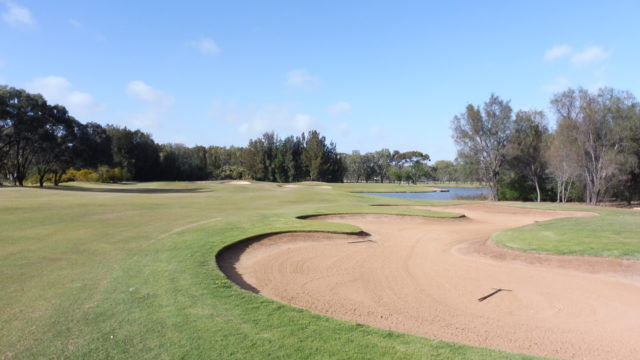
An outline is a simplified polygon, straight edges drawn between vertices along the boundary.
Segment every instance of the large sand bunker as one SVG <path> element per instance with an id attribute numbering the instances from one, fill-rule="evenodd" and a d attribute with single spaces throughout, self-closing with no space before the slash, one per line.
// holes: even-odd
<path id="1" fill-rule="evenodd" d="M 568 216 L 587 216 L 593 214 L 519 209 L 485 205 L 466 205 L 436 208 L 466 214 L 467 218 L 445 219 L 384 215 L 348 215 L 322 216 L 320 220 L 350 223 L 362 227 L 370 236 L 355 236 L 315 233 L 292 233 L 269 236 L 238 244 L 224 251 L 218 258 L 221 269 L 234 281 L 244 288 L 286 303 L 338 318 L 423 336 L 515 352 L 571 359 L 637 359 L 640 349 L 640 261 L 523 254 L 501 249 L 486 242 L 494 232 L 539 221 Z M 482 301 L 477 300 L 496 291 L 494 289 L 510 289 L 498 292 Z"/>

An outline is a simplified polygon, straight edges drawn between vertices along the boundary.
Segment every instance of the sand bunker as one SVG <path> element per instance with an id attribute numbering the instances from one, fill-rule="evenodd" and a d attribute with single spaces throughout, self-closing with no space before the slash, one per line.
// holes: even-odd
<path id="1" fill-rule="evenodd" d="M 248 181 L 231 181 L 229 182 L 228 183 L 228 184 L 237 185 L 250 185 L 252 184 Z"/>
<path id="2" fill-rule="evenodd" d="M 332 187 L 333 186 L 322 185 L 318 186 L 308 185 L 287 184 L 286 185 L 282 185 L 282 187 L 287 188 L 300 188 L 304 187 L 308 188 L 312 188 L 331 189 Z"/>
<path id="3" fill-rule="evenodd" d="M 571 359 L 635 359 L 640 353 L 640 262 L 597 258 L 589 264 L 589 258 L 522 254 L 495 247 L 485 241 L 496 231 L 559 217 L 594 215 L 590 214 L 507 208 L 487 205 L 463 205 L 436 209 L 465 213 L 468 217 L 457 219 L 434 219 L 417 217 L 382 215 L 349 215 L 323 216 L 320 220 L 350 223 L 363 228 L 371 236 L 355 236 L 315 233 L 293 233 L 268 236 L 231 247 L 218 256 L 219 266 L 230 278 L 244 288 L 283 302 L 329 316 L 428 337 L 516 352 Z M 482 301 L 477 300 L 500 288 L 511 290 L 498 292 Z"/>

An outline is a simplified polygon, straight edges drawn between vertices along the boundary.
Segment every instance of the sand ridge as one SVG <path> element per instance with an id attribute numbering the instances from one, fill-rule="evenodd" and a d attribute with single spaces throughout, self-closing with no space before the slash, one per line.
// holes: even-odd
<path id="1" fill-rule="evenodd" d="M 464 213 L 467 217 L 456 219 L 442 219 L 387 215 L 336 215 L 315 217 L 320 220 L 356 224 L 370 235 L 363 236 L 317 233 L 291 233 L 266 236 L 230 248 L 218 257 L 219 266 L 230 278 L 244 288 L 286 303 L 338 318 L 423 336 L 515 352 L 569 359 L 635 359 L 640 352 L 640 279 L 640 262 L 611 259 L 586 260 L 587 266 L 577 257 L 524 254 L 498 248 L 486 240 L 495 232 L 540 221 L 567 216 L 593 216 L 587 213 L 534 210 L 485 205 L 464 205 L 433 208 L 439 210 Z M 482 302 L 477 300 L 498 288 L 512 290 L 499 292 Z"/>

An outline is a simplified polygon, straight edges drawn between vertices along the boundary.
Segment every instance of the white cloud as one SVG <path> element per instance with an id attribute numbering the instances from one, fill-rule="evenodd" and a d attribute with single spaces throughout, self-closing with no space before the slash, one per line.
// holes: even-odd
<path id="1" fill-rule="evenodd" d="M 84 27 L 82 23 L 75 19 L 70 19 L 69 22 L 69 24 L 73 27 L 77 29 L 83 29 L 83 27 Z"/>
<path id="2" fill-rule="evenodd" d="M 551 93 L 555 93 L 563 91 L 567 89 L 572 86 L 572 85 L 571 81 L 567 78 L 563 76 L 558 76 L 543 86 L 543 90 L 546 92 Z"/>
<path id="3" fill-rule="evenodd" d="M 289 87 L 296 88 L 307 89 L 312 89 L 319 85 L 320 81 L 318 77 L 311 75 L 307 70 L 303 69 L 295 69 L 287 72 L 287 83 Z"/>
<path id="4" fill-rule="evenodd" d="M 9 25 L 14 27 L 23 26 L 32 27 L 36 25 L 36 22 L 29 9 L 23 6 L 21 6 L 12 1 L 3 1 L 5 6 L 5 10 L 2 14 L 2 18 L 5 23 Z"/>
<path id="5" fill-rule="evenodd" d="M 49 103 L 62 105 L 66 107 L 71 115 L 78 117 L 82 121 L 87 121 L 86 118 L 92 116 L 106 108 L 105 105 L 95 100 L 91 94 L 74 90 L 72 84 L 66 78 L 57 76 L 48 76 L 46 77 L 38 78 L 27 84 L 26 89 L 31 92 L 42 94 Z"/>
<path id="6" fill-rule="evenodd" d="M 337 116 L 349 114 L 351 113 L 352 109 L 351 105 L 348 102 L 344 101 L 340 101 L 340 102 L 333 104 L 328 107 L 328 113 L 333 116 Z"/>
<path id="7" fill-rule="evenodd" d="M 307 132 L 313 128 L 313 122 L 312 117 L 306 114 L 297 114 L 294 116 L 293 123 L 294 126 L 298 132 Z"/>
<path id="8" fill-rule="evenodd" d="M 267 132 L 273 131 L 281 135 L 306 131 L 311 130 L 314 125 L 313 119 L 309 114 L 297 112 L 295 104 L 284 103 L 280 104 L 250 105 L 240 105 L 235 102 L 227 102 L 215 101 L 209 111 L 209 114 L 214 121 L 230 124 L 237 126 L 238 133 L 249 136 L 257 136 Z"/>
<path id="9" fill-rule="evenodd" d="M 202 54 L 213 55 L 219 54 L 222 51 L 215 41 L 209 38 L 201 38 L 200 40 L 194 41 L 189 42 L 188 45 L 199 50 Z"/>
<path id="10" fill-rule="evenodd" d="M 575 65 L 581 66 L 599 62 L 606 60 L 611 54 L 600 47 L 597 46 L 593 46 L 586 49 L 582 52 L 574 53 L 571 57 L 571 62 Z"/>
<path id="11" fill-rule="evenodd" d="M 173 97 L 166 93 L 156 89 L 147 84 L 142 81 L 136 80 L 129 83 L 126 88 L 127 95 L 135 99 L 144 101 L 148 106 L 142 111 L 131 116 L 130 121 L 137 127 L 147 130 L 155 130 L 161 127 L 163 119 L 167 116 L 170 111 L 170 106 L 176 101 Z"/>
<path id="12" fill-rule="evenodd" d="M 155 89 L 142 81 L 136 80 L 137 81 L 132 81 L 127 85 L 126 92 L 130 97 L 140 100 L 147 101 L 147 102 L 165 106 L 171 105 L 174 101 L 173 97 L 172 97 L 164 92 Z"/>
<path id="13" fill-rule="evenodd" d="M 544 59 L 547 61 L 552 61 L 559 58 L 566 56 L 567 56 L 572 52 L 572 48 L 570 46 L 566 45 L 558 45 L 549 49 L 545 52 Z"/>

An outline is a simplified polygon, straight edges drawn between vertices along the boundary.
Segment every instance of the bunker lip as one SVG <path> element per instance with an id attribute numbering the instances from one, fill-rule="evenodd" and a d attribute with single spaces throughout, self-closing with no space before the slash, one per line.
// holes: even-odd
<path id="1" fill-rule="evenodd" d="M 515 352 L 569 359 L 632 359 L 640 350 L 636 337 L 640 330 L 640 308 L 636 305 L 640 296 L 639 261 L 631 262 L 631 267 L 619 267 L 617 259 L 598 258 L 588 271 L 573 257 L 519 253 L 524 258 L 508 257 L 494 251 L 516 252 L 499 248 L 487 241 L 495 232 L 540 221 L 569 216 L 593 216 L 589 213 L 534 210 L 490 205 L 468 204 L 433 208 L 442 211 L 463 212 L 467 218 L 447 219 L 377 214 L 314 216 L 318 220 L 348 223 L 359 227 L 368 233 L 357 236 L 331 233 L 288 233 L 265 235 L 232 245 L 218 253 L 217 260 L 222 271 L 232 280 L 244 288 L 285 303 L 337 318 L 417 335 Z"/>

